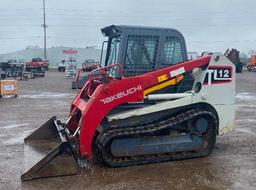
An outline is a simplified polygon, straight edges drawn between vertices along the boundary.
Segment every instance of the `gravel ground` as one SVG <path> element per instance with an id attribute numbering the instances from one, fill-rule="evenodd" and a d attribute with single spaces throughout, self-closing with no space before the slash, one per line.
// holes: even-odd
<path id="1" fill-rule="evenodd" d="M 70 89 L 71 84 L 71 80 L 64 77 L 64 73 L 52 72 L 48 72 L 45 78 L 41 78 L 18 82 L 18 98 L 0 99 L 0 189 L 4 190 L 25 189 L 33 190 L 46 189 L 121 189 L 250 189 L 256 189 L 256 90 L 256 73 L 246 71 L 241 74 L 237 74 L 236 119 L 235 121 L 237 129 L 233 132 L 226 135 L 218 137 L 216 147 L 212 154 L 209 157 L 197 159 L 140 166 L 114 169 L 95 166 L 89 169 L 85 169 L 77 175 L 73 176 L 49 178 L 21 182 L 20 177 L 22 173 L 23 153 L 23 139 L 36 128 L 38 127 L 51 117 L 55 115 L 63 121 L 67 118 L 70 104 L 74 96 L 76 91 Z"/>

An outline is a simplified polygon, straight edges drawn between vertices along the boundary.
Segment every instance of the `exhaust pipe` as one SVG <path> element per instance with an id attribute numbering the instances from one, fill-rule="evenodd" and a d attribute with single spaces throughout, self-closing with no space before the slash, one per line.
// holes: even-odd
<path id="1" fill-rule="evenodd" d="M 78 173 L 78 168 L 76 160 L 76 156 L 66 136 L 66 132 L 64 128 L 59 121 L 57 121 L 55 115 L 43 125 L 27 137 L 24 140 L 24 149 L 23 172 L 21 179 L 23 181 L 38 178 L 50 177 L 59 176 L 72 175 Z"/>

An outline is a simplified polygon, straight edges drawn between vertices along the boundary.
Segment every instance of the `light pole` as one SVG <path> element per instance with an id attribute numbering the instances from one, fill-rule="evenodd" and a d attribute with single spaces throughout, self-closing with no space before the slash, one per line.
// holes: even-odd
<path id="1" fill-rule="evenodd" d="M 47 59 L 46 44 L 46 29 L 47 27 L 46 22 L 45 7 L 45 0 L 43 0 L 43 25 L 42 25 L 44 29 L 44 59 Z"/>

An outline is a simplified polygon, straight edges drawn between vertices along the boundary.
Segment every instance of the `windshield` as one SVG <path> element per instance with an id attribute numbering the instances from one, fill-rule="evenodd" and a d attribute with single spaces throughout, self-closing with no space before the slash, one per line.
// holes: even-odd
<path id="1" fill-rule="evenodd" d="M 120 35 L 119 37 L 111 38 L 109 38 L 107 48 L 106 54 L 105 65 L 106 66 L 118 63 L 118 57 L 120 41 Z M 119 68 L 117 67 L 110 67 L 112 68 L 108 68 L 107 71 L 109 75 L 116 78 L 117 77 L 119 77 Z M 103 49 L 104 45 L 104 43 L 102 46 Z"/>
<path id="2" fill-rule="evenodd" d="M 120 41 L 120 37 L 116 37 L 118 38 L 110 38 L 109 41 L 107 53 L 106 58 L 106 65 L 109 65 L 117 63 L 118 56 L 119 50 Z"/>

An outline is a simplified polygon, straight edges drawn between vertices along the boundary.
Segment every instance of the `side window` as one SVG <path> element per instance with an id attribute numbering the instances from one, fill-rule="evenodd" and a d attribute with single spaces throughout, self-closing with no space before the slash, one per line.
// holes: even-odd
<path id="1" fill-rule="evenodd" d="M 126 76 L 132 76 L 144 73 L 152 70 L 155 68 L 157 53 L 158 45 L 159 41 L 159 37 L 155 36 L 135 35 L 129 35 L 128 38 L 127 42 L 127 46 L 125 58 L 125 68 Z"/>
<path id="2" fill-rule="evenodd" d="M 164 60 L 163 64 L 168 65 L 176 64 L 177 63 L 183 61 L 182 55 L 182 51 L 181 42 L 179 38 L 175 37 L 166 37 L 164 45 Z"/>

